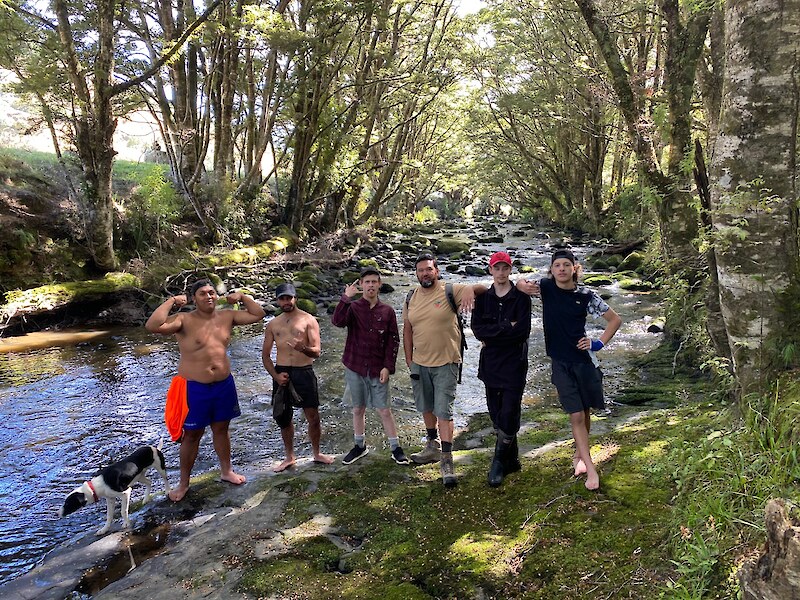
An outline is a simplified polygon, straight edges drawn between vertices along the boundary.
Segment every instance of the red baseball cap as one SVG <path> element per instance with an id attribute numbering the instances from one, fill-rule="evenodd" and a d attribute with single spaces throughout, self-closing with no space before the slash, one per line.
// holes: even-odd
<path id="1" fill-rule="evenodd" d="M 512 266 L 512 261 L 510 256 L 505 252 L 499 251 L 491 255 L 489 262 L 489 266 L 490 268 L 496 264 L 502 262 Z"/>

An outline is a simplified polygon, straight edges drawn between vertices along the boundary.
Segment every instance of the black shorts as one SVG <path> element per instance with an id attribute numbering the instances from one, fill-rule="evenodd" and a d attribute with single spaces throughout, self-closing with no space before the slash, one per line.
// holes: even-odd
<path id="1" fill-rule="evenodd" d="M 279 373 L 288 373 L 293 386 L 301 401 L 299 402 L 293 400 L 288 396 L 292 408 L 319 408 L 318 381 L 312 366 L 297 367 L 276 365 L 275 369 Z M 287 426 L 291 423 L 292 415 L 292 411 L 286 411 L 285 417 L 276 422 L 283 428 Z M 277 388 L 277 383 L 273 379 L 273 396 Z"/>
<path id="2" fill-rule="evenodd" d="M 570 363 L 553 360 L 551 381 L 556 387 L 563 410 L 570 414 L 584 411 L 591 408 L 598 409 L 605 408 L 603 389 L 602 383 L 603 377 L 602 371 L 592 363 Z"/>

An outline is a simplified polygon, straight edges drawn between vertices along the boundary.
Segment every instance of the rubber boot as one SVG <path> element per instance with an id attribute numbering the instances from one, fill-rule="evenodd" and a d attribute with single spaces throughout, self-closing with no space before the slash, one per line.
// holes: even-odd
<path id="1" fill-rule="evenodd" d="M 504 469 L 506 475 L 512 473 L 517 472 L 521 470 L 521 464 L 519 458 L 519 451 L 517 437 L 518 436 L 514 435 L 508 452 L 505 457 Z"/>
<path id="2" fill-rule="evenodd" d="M 511 450 L 511 437 L 498 430 L 495 452 L 488 476 L 488 483 L 490 487 L 497 487 L 501 485 L 506 474 L 506 469 L 505 465 L 507 461 L 507 456 Z"/>

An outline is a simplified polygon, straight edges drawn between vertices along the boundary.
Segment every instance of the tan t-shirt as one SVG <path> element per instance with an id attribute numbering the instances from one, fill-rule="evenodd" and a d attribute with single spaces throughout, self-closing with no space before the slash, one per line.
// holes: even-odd
<path id="1" fill-rule="evenodd" d="M 411 324 L 413 332 L 413 348 L 412 361 L 418 365 L 428 367 L 437 367 L 452 363 L 460 363 L 460 335 L 456 314 L 452 309 L 446 295 L 444 281 L 440 281 L 426 294 L 419 286 L 414 292 L 407 307 L 403 304 L 403 319 Z M 465 286 L 461 284 L 453 284 L 453 293 L 458 306 Z"/>

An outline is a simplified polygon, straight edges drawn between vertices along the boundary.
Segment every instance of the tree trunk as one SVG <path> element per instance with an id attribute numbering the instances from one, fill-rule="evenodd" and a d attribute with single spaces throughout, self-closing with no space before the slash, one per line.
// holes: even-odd
<path id="1" fill-rule="evenodd" d="M 765 512 L 767 543 L 764 552 L 756 559 L 749 559 L 741 568 L 738 575 L 744 600 L 787 600 L 800 598 L 800 525 L 796 518 L 788 517 L 785 500 L 769 500 Z"/>
<path id="2" fill-rule="evenodd" d="M 798 270 L 797 143 L 799 108 L 798 75 L 800 68 L 800 0 L 729 0 L 726 5 L 726 63 L 720 123 L 711 168 L 713 221 L 717 238 L 715 252 L 720 289 L 720 303 L 733 358 L 734 372 L 742 393 L 756 391 L 779 366 L 764 345 L 769 336 L 774 340 L 791 333 L 786 314 L 780 311 L 781 305 L 796 305 L 800 279 Z"/>
<path id="3" fill-rule="evenodd" d="M 85 212 L 87 241 L 96 267 L 104 271 L 116 270 L 119 264 L 114 252 L 113 239 L 113 206 L 111 190 L 111 175 L 115 153 L 112 142 L 116 124 L 112 110 L 112 78 L 114 42 L 114 0 L 101 0 L 97 1 L 98 35 L 98 48 L 92 70 L 92 91 L 74 45 L 74 39 L 67 6 L 64 0 L 55 0 L 54 7 L 57 19 L 59 37 L 67 58 L 67 73 L 76 95 L 76 114 L 74 118 L 76 148 L 82 167 L 84 182 Z"/>
<path id="4" fill-rule="evenodd" d="M 620 53 L 617 37 L 601 14 L 595 0 L 575 0 L 588 27 L 595 39 L 608 68 L 613 88 L 617 95 L 621 112 L 645 182 L 659 194 L 658 216 L 663 258 L 672 273 L 688 272 L 689 280 L 695 280 L 702 268 L 700 256 L 693 243 L 698 234 L 699 218 L 692 195 L 687 191 L 689 177 L 680 166 L 685 155 L 690 151 L 691 93 L 708 23 L 710 8 L 697 9 L 685 25 L 679 20 L 677 0 L 662 0 L 661 6 L 667 21 L 667 55 L 665 59 L 666 90 L 670 113 L 670 157 L 667 172 L 662 171 L 653 137 L 655 130 L 649 114 L 645 112 L 635 82 Z"/>

